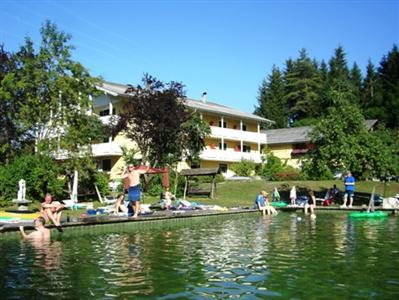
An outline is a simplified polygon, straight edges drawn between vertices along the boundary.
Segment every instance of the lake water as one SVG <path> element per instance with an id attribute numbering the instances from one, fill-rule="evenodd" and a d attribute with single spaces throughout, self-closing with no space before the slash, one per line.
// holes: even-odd
<path id="1" fill-rule="evenodd" d="M 315 221 L 301 214 L 280 213 L 277 217 L 262 217 L 254 213 L 240 215 L 187 219 L 177 221 L 157 222 L 142 226 L 135 224 L 108 225 L 79 229 L 67 230 L 62 234 L 55 233 L 51 242 L 46 245 L 20 241 L 17 234 L 0 237 L 0 292 L 3 299 L 91 298 L 96 299 L 225 299 L 229 298 L 252 299 L 278 298 L 285 299 L 399 299 L 399 217 L 370 220 L 352 220 L 344 213 L 319 212 Z"/>

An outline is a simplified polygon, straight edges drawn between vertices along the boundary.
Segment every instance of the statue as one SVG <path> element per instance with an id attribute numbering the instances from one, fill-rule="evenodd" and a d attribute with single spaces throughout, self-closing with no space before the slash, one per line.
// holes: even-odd
<path id="1" fill-rule="evenodd" d="M 19 188 L 17 196 L 17 200 L 20 201 L 24 201 L 26 196 L 26 184 L 25 180 L 21 179 L 19 182 Z"/>

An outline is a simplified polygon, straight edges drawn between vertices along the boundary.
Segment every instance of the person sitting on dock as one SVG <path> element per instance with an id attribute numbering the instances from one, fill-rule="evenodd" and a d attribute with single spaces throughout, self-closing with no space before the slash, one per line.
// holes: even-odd
<path id="1" fill-rule="evenodd" d="M 257 205 L 258 210 L 262 212 L 262 215 L 271 214 L 276 215 L 278 214 L 274 207 L 273 207 L 269 204 L 268 193 L 265 191 L 261 191 L 259 195 L 257 197 L 255 201 L 256 207 Z"/>
<path id="2" fill-rule="evenodd" d="M 172 206 L 172 200 L 176 200 L 176 197 L 170 192 L 168 186 L 165 191 L 163 197 L 164 202 L 164 206 L 166 210 L 170 210 Z"/>
<path id="3" fill-rule="evenodd" d="M 125 197 L 124 193 L 122 193 L 118 195 L 116 200 L 115 203 L 115 212 L 116 214 L 123 213 L 121 214 L 126 213 L 126 214 L 128 213 L 128 209 L 124 203 L 124 199 Z"/>
<path id="4" fill-rule="evenodd" d="M 50 193 L 46 193 L 43 203 L 42 202 L 40 209 L 40 213 L 47 223 L 50 219 L 52 222 L 56 227 L 58 231 L 62 231 L 60 220 L 61 221 L 62 208 L 63 210 L 64 206 L 65 205 L 63 205 L 57 201 L 52 202 L 52 196 Z"/>
<path id="5" fill-rule="evenodd" d="M 305 206 L 304 210 L 305 214 L 308 214 L 308 210 L 310 213 L 312 218 L 314 218 L 315 215 L 314 211 L 316 207 L 316 198 L 313 191 L 311 190 L 310 189 L 309 194 L 310 198 L 309 196 L 308 202 Z"/>
<path id="6" fill-rule="evenodd" d="M 35 227 L 35 231 L 32 232 L 28 234 L 25 233 L 24 228 L 23 226 L 19 226 L 19 229 L 21 233 L 23 239 L 37 240 L 41 240 L 50 239 L 51 235 L 51 231 L 44 226 L 46 222 L 44 218 L 43 217 L 39 217 L 34 220 Z"/>

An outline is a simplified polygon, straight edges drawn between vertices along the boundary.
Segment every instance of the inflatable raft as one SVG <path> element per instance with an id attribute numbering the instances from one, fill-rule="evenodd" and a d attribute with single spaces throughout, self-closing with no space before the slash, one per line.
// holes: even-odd
<path id="1" fill-rule="evenodd" d="M 0 211 L 0 222 L 9 222 L 28 221 L 32 221 L 36 218 L 40 216 L 40 213 L 25 213 L 19 214 L 21 213 L 15 213 Z"/>
<path id="2" fill-rule="evenodd" d="M 363 212 L 354 212 L 349 214 L 350 217 L 355 218 L 383 218 L 388 216 L 388 214 L 389 213 L 380 211 L 370 212 L 365 211 Z"/>
<path id="3" fill-rule="evenodd" d="M 271 202 L 271 205 L 274 207 L 283 207 L 287 206 L 287 203 L 282 201 L 273 201 L 275 202 Z"/>

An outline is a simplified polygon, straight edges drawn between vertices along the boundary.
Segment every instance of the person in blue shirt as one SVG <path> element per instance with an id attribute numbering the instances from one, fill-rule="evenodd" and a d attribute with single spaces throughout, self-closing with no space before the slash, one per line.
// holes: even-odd
<path id="1" fill-rule="evenodd" d="M 261 191 L 259 195 L 257 197 L 255 201 L 255 204 L 258 209 L 262 212 L 262 215 L 271 214 L 276 215 L 278 214 L 276 210 L 271 206 L 269 202 L 268 193 L 265 191 Z"/>
<path id="2" fill-rule="evenodd" d="M 266 206 L 265 199 L 267 196 L 267 192 L 263 191 L 261 191 L 259 195 L 256 197 L 255 204 L 258 209 L 258 210 L 262 212 L 262 215 L 266 215 Z"/>
<path id="3" fill-rule="evenodd" d="M 354 194 L 355 188 L 355 179 L 352 175 L 350 171 L 348 171 L 347 175 L 344 180 L 345 190 L 343 202 L 342 208 L 346 208 L 347 199 L 349 196 L 349 206 L 347 207 L 351 208 L 353 203 Z"/>

